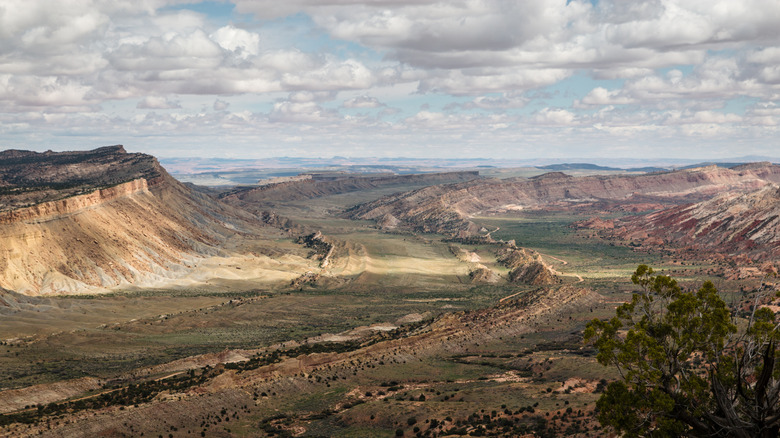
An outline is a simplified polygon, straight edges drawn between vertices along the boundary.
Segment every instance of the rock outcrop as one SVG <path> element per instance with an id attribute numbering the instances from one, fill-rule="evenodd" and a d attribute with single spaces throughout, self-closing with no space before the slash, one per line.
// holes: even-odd
<path id="1" fill-rule="evenodd" d="M 498 251 L 497 256 L 497 261 L 511 270 L 508 275 L 508 281 L 515 283 L 521 283 L 533 285 L 549 285 L 562 282 L 555 274 L 550 267 L 546 265 L 539 254 L 530 249 L 507 246 Z"/>
<path id="2" fill-rule="evenodd" d="M 494 271 L 485 266 L 481 264 L 477 264 L 469 271 L 469 276 L 471 283 L 476 284 L 493 284 L 499 282 L 500 278 Z"/>
<path id="3" fill-rule="evenodd" d="M 726 193 L 706 201 L 671 208 L 643 216 L 629 217 L 617 222 L 611 234 L 622 239 L 640 242 L 648 246 L 666 245 L 675 248 L 688 248 L 701 253 L 707 252 L 733 256 L 738 255 L 761 260 L 768 260 L 780 256 L 780 186 L 772 184 L 750 193 Z"/>
<path id="4" fill-rule="evenodd" d="M 120 145 L 84 152 L 40 153 L 21 151 L 7 151 L 0 153 L 0 272 L 0 287 L 31 295 L 103 292 L 121 285 L 152 284 L 156 281 L 184 276 L 201 258 L 221 253 L 221 244 L 227 237 L 259 228 L 263 225 L 251 215 L 189 188 L 169 176 L 154 157 L 125 151 Z"/>
<path id="5" fill-rule="evenodd" d="M 528 179 L 488 179 L 433 186 L 404 193 L 387 196 L 379 200 L 356 206 L 345 213 L 351 218 L 377 220 L 390 215 L 399 221 L 399 225 L 421 232 L 435 232 L 461 236 L 477 234 L 480 229 L 468 220 L 469 216 L 482 212 L 496 211 L 508 205 L 513 209 L 537 208 L 556 203 L 570 205 L 601 202 L 605 200 L 629 203 L 633 200 L 646 204 L 651 201 L 668 205 L 703 200 L 727 191 L 748 192 L 773 183 L 780 183 L 780 166 L 769 163 L 756 163 L 728 169 L 712 166 L 668 172 L 637 175 L 571 177 L 559 172 L 555 172 Z"/>

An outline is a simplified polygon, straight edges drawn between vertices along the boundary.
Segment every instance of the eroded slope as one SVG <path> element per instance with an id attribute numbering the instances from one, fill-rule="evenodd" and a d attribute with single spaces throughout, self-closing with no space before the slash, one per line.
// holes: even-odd
<path id="1" fill-rule="evenodd" d="M 641 241 L 652 246 L 666 245 L 678 248 L 691 248 L 699 252 L 720 253 L 726 255 L 751 257 L 756 259 L 765 260 L 780 256 L 780 187 L 772 184 L 747 194 L 737 193 L 726 193 L 706 201 L 670 208 L 644 216 L 627 218 L 613 223 L 611 234 L 627 240 Z"/>
<path id="2" fill-rule="evenodd" d="M 730 169 L 720 168 L 715 166 L 661 173 L 638 175 L 572 177 L 556 172 L 528 179 L 482 180 L 455 184 L 434 186 L 410 192 L 390 196 L 355 207 L 348 212 L 349 217 L 397 224 L 425 232 L 441 232 L 461 236 L 477 234 L 480 228 L 468 220 L 469 216 L 510 207 L 514 209 L 535 208 L 556 203 L 576 204 L 612 200 L 629 203 L 634 199 L 645 204 L 650 198 L 656 202 L 677 203 L 706 199 L 724 191 L 751 191 L 771 183 L 780 183 L 780 167 L 769 163 L 757 163 Z"/>
<path id="3" fill-rule="evenodd" d="M 100 292 L 119 286 L 157 286 L 195 273 L 199 264 L 209 257 L 220 256 L 228 258 L 237 254 L 225 247 L 232 238 L 243 234 L 258 239 L 264 234 L 281 234 L 244 211 L 231 207 L 186 186 L 171 178 L 154 158 L 143 154 L 128 154 L 120 145 L 88 152 L 38 153 L 6 150 L 1 173 L 5 191 L 0 198 L 4 211 L 0 212 L 0 287 L 31 295 Z M 287 281 L 306 267 L 285 266 L 275 270 L 279 273 L 277 281 Z M 254 252 L 253 261 L 260 266 L 268 258 Z M 201 272 L 196 277 L 206 280 L 210 274 Z"/>

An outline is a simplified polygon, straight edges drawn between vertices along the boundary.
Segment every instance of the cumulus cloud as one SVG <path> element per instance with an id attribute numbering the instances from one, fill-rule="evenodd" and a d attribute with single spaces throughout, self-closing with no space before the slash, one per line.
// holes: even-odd
<path id="1" fill-rule="evenodd" d="M 137 103 L 136 108 L 141 109 L 176 109 L 181 108 L 180 103 L 171 99 L 159 96 L 148 96 Z"/>
<path id="2" fill-rule="evenodd" d="M 259 34 L 251 32 L 228 25 L 219 29 L 211 35 L 211 39 L 217 42 L 220 46 L 229 51 L 234 52 L 241 58 L 246 59 L 259 53 L 260 49 L 260 38 Z"/>
<path id="3" fill-rule="evenodd" d="M 154 131 L 214 134 L 207 129 L 231 129 L 235 134 L 268 136 L 268 131 L 281 130 L 279 139 L 301 137 L 303 143 L 329 135 L 356 143 L 376 132 L 387 137 L 419 135 L 419 142 L 435 142 L 432 131 L 443 141 L 487 141 L 485 135 L 510 145 L 531 139 L 555 141 L 565 131 L 586 139 L 602 135 L 654 140 L 660 134 L 702 137 L 716 132 L 776 146 L 780 89 L 780 11 L 775 0 L 730 1 L 660 0 L 629 2 L 618 0 L 455 0 L 236 0 L 214 4 L 247 16 L 231 21 L 186 9 L 190 3 L 179 0 L 142 0 L 134 3 L 105 0 L 6 0 L 0 4 L 0 132 L 89 130 L 148 135 Z M 103 107 L 118 109 L 108 124 Z"/>
<path id="4" fill-rule="evenodd" d="M 596 87 L 587 94 L 579 103 L 586 105 L 618 105 L 635 103 L 637 101 L 631 97 L 623 96 L 619 90 L 608 90 L 602 87 Z"/>
<path id="5" fill-rule="evenodd" d="M 222 52 L 219 45 L 208 37 L 202 30 L 196 30 L 190 33 L 184 34 L 169 32 L 149 39 L 139 44 L 129 43 L 122 44 L 107 56 L 113 67 L 120 71 L 173 71 L 185 69 L 204 69 L 217 67 L 220 63 Z"/>
<path id="6" fill-rule="evenodd" d="M 387 106 L 382 103 L 376 98 L 368 96 L 359 96 L 347 100 L 343 102 L 342 107 L 347 108 L 359 108 L 363 109 L 372 108 L 377 108 Z"/>
<path id="7" fill-rule="evenodd" d="M 229 102 L 220 99 L 216 99 L 213 104 L 212 107 L 215 111 L 223 111 L 229 108 L 230 104 Z"/>
<path id="8" fill-rule="evenodd" d="M 462 94 L 478 94 L 486 91 L 485 82 L 500 76 L 498 87 L 532 88 L 544 86 L 548 81 L 518 80 L 517 76 L 548 76 L 550 71 L 567 70 L 565 77 L 578 67 L 590 68 L 601 77 L 625 78 L 645 75 L 655 68 L 702 62 L 707 51 L 732 48 L 741 43 L 777 43 L 776 27 L 780 14 L 772 0 L 754 0 L 737 3 L 725 0 L 707 3 L 683 0 L 659 0 L 640 3 L 606 0 L 593 5 L 587 1 L 533 0 L 511 2 L 495 1 L 404 1 L 298 0 L 283 2 L 237 0 L 237 10 L 266 18 L 302 12 L 308 14 L 323 28 L 336 38 L 357 42 L 389 53 L 401 62 L 430 71 L 420 90 Z M 486 75 L 478 69 L 488 67 L 502 69 L 498 75 Z M 763 73 L 769 81 L 776 77 L 771 70 Z M 454 70 L 452 74 L 438 74 L 435 69 Z M 503 77 L 516 75 L 514 80 Z"/>
<path id="9" fill-rule="evenodd" d="M 544 108 L 536 114 L 536 115 L 533 119 L 535 123 L 545 125 L 557 125 L 566 126 L 570 125 L 574 122 L 576 117 L 575 114 L 567 110 L 563 109 Z"/>
<path id="10" fill-rule="evenodd" d="M 333 111 L 326 110 L 322 107 L 313 101 L 303 102 L 285 101 L 275 103 L 273 109 L 269 115 L 270 122 L 295 123 L 319 123 L 329 121 L 333 121 L 338 118 L 337 114 Z"/>
<path id="11" fill-rule="evenodd" d="M 526 106 L 530 99 L 521 93 L 513 92 L 509 92 L 496 96 L 480 96 L 475 98 L 471 101 L 466 103 L 449 105 L 448 108 L 475 109 L 481 109 L 493 111 L 504 111 L 502 110 L 521 108 Z"/>

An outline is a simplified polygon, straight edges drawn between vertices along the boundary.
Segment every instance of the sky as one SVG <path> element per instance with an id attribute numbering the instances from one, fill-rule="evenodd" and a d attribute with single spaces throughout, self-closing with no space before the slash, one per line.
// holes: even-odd
<path id="1" fill-rule="evenodd" d="M 718 159 L 751 155 L 780 157 L 780 0 L 589 0 L 361 0 L 242 0 L 202 2 L 181 0 L 0 0 L 0 149 L 73 150 L 123 143 L 126 149 L 166 157 L 266 158 L 277 157 L 563 158 L 677 158 Z"/>

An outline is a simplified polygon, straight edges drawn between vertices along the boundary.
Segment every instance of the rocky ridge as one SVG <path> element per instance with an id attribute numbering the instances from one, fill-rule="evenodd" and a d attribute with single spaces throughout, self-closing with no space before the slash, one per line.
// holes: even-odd
<path id="1" fill-rule="evenodd" d="M 144 154 L 128 153 L 120 145 L 83 152 L 40 153 L 20 151 L 0 152 L 0 205 L 0 240 L 3 244 L 0 254 L 0 286 L 28 295 L 35 295 L 101 292 L 130 284 L 153 284 L 188 275 L 202 258 L 226 253 L 221 245 L 231 236 L 245 232 L 254 233 L 264 225 L 252 216 L 183 185 L 168 175 L 155 158 Z"/>
<path id="2" fill-rule="evenodd" d="M 760 260 L 775 258 L 780 254 L 780 186 L 771 184 L 750 193 L 726 193 L 706 201 L 670 208 L 643 216 L 629 217 L 619 221 L 611 221 L 614 227 L 603 227 L 614 237 L 643 243 L 648 246 L 668 246 L 680 249 L 689 249 L 699 252 L 718 253 L 724 255 L 749 257 Z M 589 222 L 582 226 L 591 227 Z"/>
<path id="3" fill-rule="evenodd" d="M 556 284 L 562 282 L 542 259 L 541 255 L 530 249 L 507 246 L 497 251 L 497 261 L 511 270 L 508 275 L 508 281 L 515 283 L 522 283 L 539 286 Z"/>
<path id="4" fill-rule="evenodd" d="M 253 205 L 264 204 L 270 204 L 281 201 L 291 201 L 315 198 L 330 195 L 408 184 L 438 184 L 448 182 L 467 181 L 479 178 L 479 173 L 475 171 L 455 172 L 383 176 L 366 176 L 360 177 L 350 176 L 333 180 L 316 180 L 309 178 L 275 183 L 254 187 L 242 187 L 222 195 L 220 198 L 228 202 L 244 204 L 249 203 Z"/>
<path id="5" fill-rule="evenodd" d="M 488 179 L 433 186 L 404 193 L 387 196 L 375 201 L 356 206 L 345 213 L 348 217 L 381 221 L 423 232 L 435 232 L 461 236 L 477 235 L 480 228 L 468 220 L 471 215 L 499 210 L 510 205 L 512 209 L 539 208 L 558 203 L 572 206 L 597 203 L 607 200 L 625 203 L 638 202 L 646 205 L 650 202 L 669 205 L 703 200 L 726 191 L 745 192 L 754 190 L 772 183 L 780 183 L 780 166 L 769 163 L 755 163 L 727 169 L 714 166 L 650 174 L 572 177 L 559 172 L 554 172 L 527 179 Z"/>
<path id="6" fill-rule="evenodd" d="M 355 330 L 339 334 L 340 341 L 327 341 L 335 336 L 321 336 L 317 339 L 309 339 L 300 344 L 292 342 L 288 353 L 280 348 L 249 351 L 245 350 L 227 350 L 221 354 L 189 358 L 162 367 L 171 379 L 187 379 L 185 372 L 189 372 L 192 385 L 164 390 L 147 401 L 128 406 L 120 405 L 77 411 L 68 415 L 68 421 L 48 421 L 30 425 L 16 423 L 0 428 L 0 432 L 15 436 L 35 436 L 40 431 L 48 436 L 146 435 L 164 430 L 185 430 L 215 410 L 226 407 L 233 409 L 244 406 L 242 417 L 251 415 L 260 417 L 278 412 L 278 393 L 287 397 L 306 394 L 337 381 L 342 385 L 359 385 L 364 376 L 374 375 L 377 369 L 393 373 L 395 368 L 420 361 L 424 358 L 469 351 L 476 346 L 508 337 L 523 336 L 583 308 L 601 305 L 605 298 L 589 289 L 567 285 L 553 288 L 540 288 L 486 309 L 445 314 L 430 321 L 423 321 L 389 331 L 382 329 Z M 57 388 L 60 400 L 89 389 L 92 382 L 70 381 Z M 7 391 L 0 393 L 0 406 L 16 407 L 21 403 L 18 399 L 32 394 Z M 366 395 L 367 401 L 371 397 L 390 399 L 393 389 L 387 389 L 388 394 Z M 303 416 L 298 433 L 306 433 L 309 421 Z M 29 391 L 47 392 L 53 388 L 43 386 Z M 310 414 L 320 413 L 325 405 L 318 405 Z M 357 331 L 370 334 L 355 337 Z M 262 361 L 267 357 L 276 357 L 273 361 Z M 322 352 L 317 352 L 317 344 L 322 345 Z M 336 416 L 340 410 L 328 412 Z M 403 382 L 411 387 L 414 382 Z"/>

